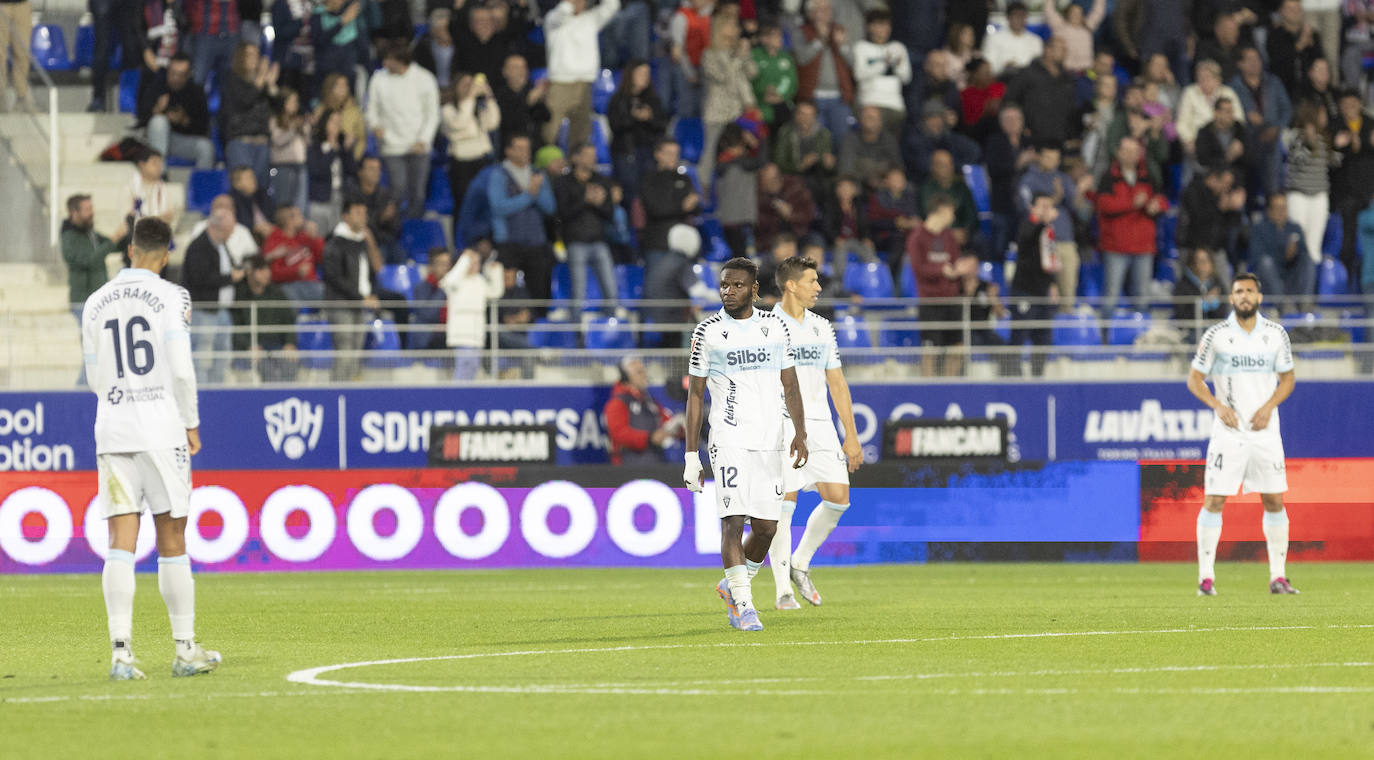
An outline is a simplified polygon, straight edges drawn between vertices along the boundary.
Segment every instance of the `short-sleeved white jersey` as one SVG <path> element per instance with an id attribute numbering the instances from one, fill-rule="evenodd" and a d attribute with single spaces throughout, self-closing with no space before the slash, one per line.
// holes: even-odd
<path id="1" fill-rule="evenodd" d="M 1191 367 L 1208 376 L 1213 385 L 1215 397 L 1236 412 L 1241 431 L 1249 431 L 1250 420 L 1258 409 L 1269 400 L 1278 384 L 1278 374 L 1295 369 L 1289 336 L 1282 325 L 1257 315 L 1255 328 L 1247 333 L 1239 324 L 1234 312 L 1225 321 L 1215 324 L 1204 333 Z M 1276 411 L 1263 432 L 1279 434 L 1279 419 Z M 1218 420 L 1214 420 L 1213 431 L 1220 430 L 1225 426 Z"/>
<path id="2" fill-rule="evenodd" d="M 788 327 L 795 359 L 797 376 L 807 422 L 807 448 L 818 451 L 839 449 L 840 445 L 831 411 L 826 371 L 842 367 L 834 331 L 831 322 L 809 310 L 805 311 L 801 322 L 792 319 L 778 303 L 773 310 Z M 790 431 L 783 429 L 784 449 L 790 444 Z M 784 417 L 788 417 L 784 399 L 782 405 Z"/>
<path id="3" fill-rule="evenodd" d="M 187 429 L 199 427 L 196 384 L 189 339 L 191 303 L 188 291 L 148 270 L 128 268 L 87 298 L 82 313 L 82 344 L 88 384 L 98 398 L 95 431 L 97 454 L 150 451 L 187 445 Z"/>
<path id="4" fill-rule="evenodd" d="M 779 399 L 783 393 L 780 372 L 796 365 L 787 325 L 775 314 L 755 308 L 748 319 L 736 320 L 723 310 L 701 322 L 694 330 L 690 352 L 689 374 L 706 379 L 711 401 L 710 416 L 710 445 L 753 450 L 778 450 L 782 434 L 784 417 Z"/>

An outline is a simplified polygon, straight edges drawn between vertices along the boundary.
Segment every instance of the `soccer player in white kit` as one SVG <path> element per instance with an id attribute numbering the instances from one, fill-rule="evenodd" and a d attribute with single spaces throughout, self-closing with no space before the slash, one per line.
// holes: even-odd
<path id="1" fill-rule="evenodd" d="M 757 265 L 745 258 L 734 258 L 724 264 L 719 278 L 723 310 L 700 323 L 693 332 L 690 354 L 684 482 L 689 489 L 701 492 L 703 470 L 698 451 L 705 392 L 709 386 L 711 395 L 709 455 L 714 476 L 717 510 L 722 522 L 721 553 L 726 576 L 715 589 L 726 603 L 729 624 L 740 630 L 757 631 L 763 628 L 752 600 L 751 581 L 764 561 L 780 517 L 784 490 L 782 449 L 784 417 L 778 398 L 783 397 L 794 428 L 790 451 L 793 467 L 803 467 L 808 456 L 804 413 L 791 342 L 785 322 L 775 314 L 753 308 L 757 295 Z M 752 527 L 748 542 L 742 539 L 746 520 Z"/>
<path id="2" fill-rule="evenodd" d="M 1260 492 L 1264 512 L 1262 527 L 1266 539 L 1271 578 L 1269 589 L 1272 594 L 1299 594 L 1286 579 L 1285 565 L 1290 526 L 1283 502 L 1287 481 L 1277 407 L 1291 395 L 1295 385 L 1294 363 L 1289 338 L 1283 327 L 1257 313 L 1262 302 L 1261 283 L 1253 274 L 1240 274 L 1233 281 L 1230 298 L 1234 311 L 1228 319 L 1209 328 L 1202 337 L 1187 380 L 1189 390 L 1216 413 L 1206 455 L 1205 500 L 1198 518 L 1199 596 L 1216 596 L 1214 564 L 1222 526 L 1222 511 L 1227 498 L 1243 487 L 1245 493 Z M 1205 384 L 1210 377 L 1215 394 Z"/>
<path id="3" fill-rule="evenodd" d="M 134 566 L 140 516 L 146 502 L 153 515 L 158 553 L 158 585 L 168 611 L 174 643 L 173 676 L 188 676 L 212 671 L 221 663 L 220 653 L 203 649 L 194 639 L 194 584 L 184 543 L 191 490 L 190 458 L 201 449 L 195 374 L 190 347 L 191 301 L 187 290 L 159 277 L 168 260 L 172 229 L 156 216 L 137 221 L 128 253 L 132 264 L 87 299 L 82 312 L 82 346 L 89 387 L 99 397 L 95 428 L 100 501 L 107 517 L 110 544 L 102 579 L 112 650 L 111 680 L 144 679 L 145 675 L 135 666 L 131 643 L 135 581 Z"/>
<path id="4" fill-rule="evenodd" d="M 811 311 L 821 293 L 816 262 L 796 255 L 781 262 L 776 269 L 777 286 L 783 297 L 773 310 L 788 325 L 807 422 L 809 458 L 803 469 L 784 468 L 784 502 L 770 557 L 777 593 L 775 608 L 779 610 L 800 609 L 791 589 L 794 581 L 798 592 L 812 605 L 821 605 L 821 596 L 810 579 L 810 561 L 849 505 L 849 475 L 862 464 L 863 456 L 855 424 L 850 392 L 843 373 L 832 323 Z M 796 552 L 791 552 L 791 522 L 800 490 L 814 486 L 823 500 L 811 514 Z M 830 412 L 831 399 L 845 430 L 845 441 L 841 446 Z"/>

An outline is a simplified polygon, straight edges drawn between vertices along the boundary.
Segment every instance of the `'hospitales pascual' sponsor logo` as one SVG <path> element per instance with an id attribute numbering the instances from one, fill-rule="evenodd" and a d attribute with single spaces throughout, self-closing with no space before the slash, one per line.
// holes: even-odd
<path id="1" fill-rule="evenodd" d="M 1164 409 L 1160 401 L 1155 399 L 1144 399 L 1139 410 L 1091 410 L 1086 419 L 1083 436 L 1086 443 L 1136 443 L 1202 441 L 1210 437 L 1213 413 L 1206 409 Z"/>
<path id="2" fill-rule="evenodd" d="M 75 469 L 75 455 L 72 446 L 65 444 L 49 445 L 41 442 L 45 432 L 45 409 L 43 403 L 37 402 L 31 407 L 23 407 L 16 409 L 0 408 L 0 471 L 54 471 Z"/>
<path id="3" fill-rule="evenodd" d="M 313 404 L 298 398 L 293 397 L 264 408 L 263 414 L 266 425 L 266 433 L 274 451 L 285 454 L 289 459 L 298 460 L 307 452 L 315 449 L 320 437 L 324 421 L 323 404 Z"/>

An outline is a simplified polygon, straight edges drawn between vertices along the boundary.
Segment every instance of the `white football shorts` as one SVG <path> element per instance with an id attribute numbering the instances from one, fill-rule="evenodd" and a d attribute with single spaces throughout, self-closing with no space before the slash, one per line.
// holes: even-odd
<path id="1" fill-rule="evenodd" d="M 718 516 L 722 518 L 729 516 L 742 516 L 775 521 L 780 519 L 784 492 L 780 453 L 775 450 L 753 450 L 717 447 L 713 445 L 708 450 L 714 481 Z"/>
<path id="2" fill-rule="evenodd" d="M 1284 453 L 1281 436 L 1277 432 L 1269 433 L 1262 431 L 1258 433 L 1232 431 L 1219 424 L 1214 428 L 1206 454 L 1205 491 L 1207 495 L 1233 496 L 1243 487 L 1243 493 L 1279 494 L 1288 491 Z"/>
<path id="3" fill-rule="evenodd" d="M 191 476 L 190 457 L 186 446 L 143 452 L 100 454 L 97 458 L 100 497 L 107 518 L 125 514 L 140 514 L 145 503 L 153 515 L 168 513 L 174 518 L 188 517 L 191 491 Z"/>
<path id="4" fill-rule="evenodd" d="M 842 451 L 838 449 L 831 450 L 812 450 L 803 468 L 793 468 L 794 457 L 786 451 L 781 452 L 785 494 L 812 488 L 819 483 L 832 483 L 849 485 L 848 459 Z"/>

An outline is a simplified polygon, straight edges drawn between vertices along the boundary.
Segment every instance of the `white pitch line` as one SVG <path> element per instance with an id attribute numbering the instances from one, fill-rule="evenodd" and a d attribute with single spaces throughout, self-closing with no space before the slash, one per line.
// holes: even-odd
<path id="1" fill-rule="evenodd" d="M 779 642 L 722 642 L 707 644 L 628 645 L 613 647 L 548 650 L 524 650 L 367 661 L 330 665 L 296 671 L 287 676 L 288 682 L 350 689 L 401 692 L 554 693 L 613 694 L 664 694 L 713 695 L 721 693 L 715 690 L 648 688 L 641 685 L 579 685 L 575 684 L 526 686 L 427 686 L 327 680 L 319 677 L 336 671 L 366 667 L 440 661 L 570 654 L 587 654 L 718 648 L 903 644 L 979 640 L 999 640 L 1124 635 L 1162 635 L 1187 633 L 1244 632 L 1289 630 L 1314 630 L 1318 626 L 1255 626 L 1115 631 L 1043 632 L 1033 633 L 843 641 Z M 1328 629 L 1374 628 L 1374 625 L 1330 625 Z M 1149 672 L 1149 669 L 1126 669 L 1126 672 Z M 1368 664 L 1355 663 L 1362 668 Z"/>

